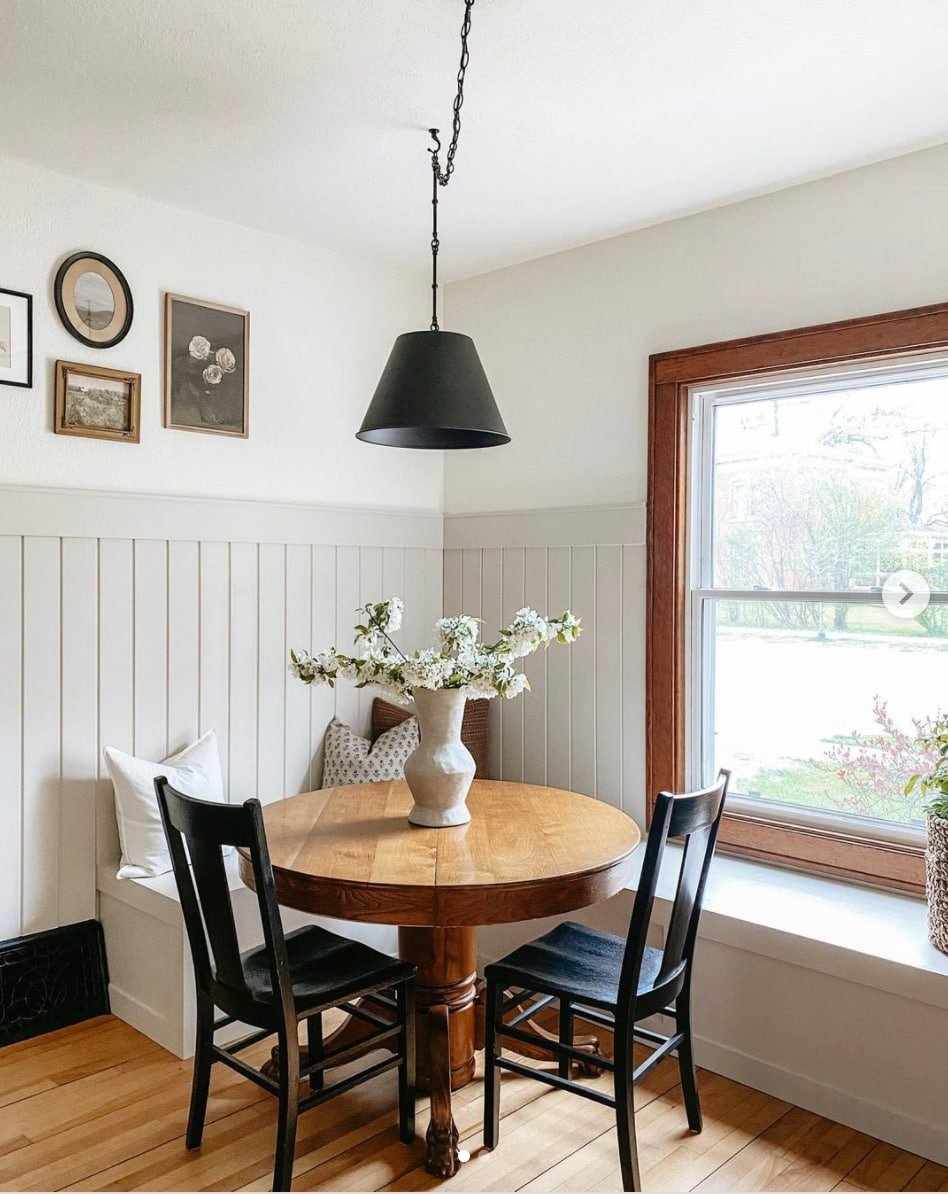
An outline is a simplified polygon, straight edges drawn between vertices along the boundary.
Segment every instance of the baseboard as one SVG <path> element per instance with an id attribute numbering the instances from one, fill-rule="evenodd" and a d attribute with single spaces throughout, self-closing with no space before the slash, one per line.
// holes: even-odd
<path id="1" fill-rule="evenodd" d="M 701 1067 L 848 1126 L 943 1165 L 948 1165 L 948 1133 L 944 1126 L 908 1117 L 895 1109 L 864 1098 L 850 1091 L 820 1083 L 806 1076 L 783 1068 L 720 1043 L 696 1036 L 694 1043 L 696 1063 Z"/>
<path id="2" fill-rule="evenodd" d="M 0 942 L 0 1045 L 5 1045 L 53 1031 L 109 1012 L 108 979 L 104 941 L 101 925 L 95 919 Z"/>

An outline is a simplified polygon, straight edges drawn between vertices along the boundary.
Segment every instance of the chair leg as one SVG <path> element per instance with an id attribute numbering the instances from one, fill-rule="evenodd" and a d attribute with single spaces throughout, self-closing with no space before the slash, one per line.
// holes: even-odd
<path id="1" fill-rule="evenodd" d="M 570 1047 L 573 1043 L 574 1019 L 572 1004 L 565 998 L 559 998 L 559 1043 Z M 559 1077 L 570 1079 L 572 1066 L 570 1057 L 563 1056 L 559 1059 L 558 1070 Z"/>
<path id="2" fill-rule="evenodd" d="M 617 1031 L 615 1035 L 615 1053 L 614 1090 L 616 1105 L 617 1131 L 623 1191 L 642 1191 L 637 1147 L 634 1114 L 633 1067 L 632 1040 Z"/>
<path id="3" fill-rule="evenodd" d="M 307 1032 L 308 1064 L 312 1064 L 324 1057 L 323 1040 L 322 1013 L 318 1012 L 306 1018 Z M 309 1078 L 309 1086 L 314 1092 L 323 1088 L 324 1084 L 325 1070 L 320 1070 L 311 1074 Z"/>
<path id="4" fill-rule="evenodd" d="M 693 1054 L 690 1000 L 690 993 L 687 989 L 680 994 L 676 1003 L 676 1029 L 684 1037 L 677 1050 L 681 1084 L 689 1128 L 693 1133 L 701 1133 L 703 1125 Z"/>
<path id="5" fill-rule="evenodd" d="M 272 1190 L 277 1191 L 291 1191 L 297 1125 L 300 1077 L 300 1055 L 298 1035 L 298 1027 L 294 1024 L 291 1031 L 281 1030 L 279 1035 L 280 1055 L 278 1124 Z"/>
<path id="6" fill-rule="evenodd" d="M 410 1143 L 414 1140 L 416 1131 L 415 1118 L 416 1091 L 415 980 L 411 979 L 400 985 L 398 999 L 404 1032 L 402 1042 L 403 1054 L 398 1071 L 399 1083 L 398 1090 L 400 1139 L 405 1143 Z"/>
<path id="7" fill-rule="evenodd" d="M 213 1059 L 213 1032 L 214 1006 L 209 998 L 199 996 L 197 1001 L 196 1036 L 191 1096 L 186 1136 L 186 1148 L 197 1149 L 201 1145 L 204 1127 Z"/>
<path id="8" fill-rule="evenodd" d="M 487 983 L 484 1063 L 485 1069 L 484 1118 L 484 1146 L 489 1149 L 496 1148 L 499 1138 L 500 1100 L 500 1074 L 495 1062 L 500 1052 L 497 1034 L 497 1023 L 499 999 L 502 990 L 496 981 L 489 979 Z"/>

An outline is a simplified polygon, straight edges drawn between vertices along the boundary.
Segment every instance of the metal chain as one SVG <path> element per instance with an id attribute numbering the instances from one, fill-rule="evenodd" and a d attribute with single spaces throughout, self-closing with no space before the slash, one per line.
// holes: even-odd
<path id="1" fill-rule="evenodd" d="M 429 130 L 436 143 L 436 148 L 428 151 L 432 154 L 432 168 L 436 174 L 439 185 L 446 186 L 455 168 L 454 160 L 457 150 L 461 127 L 461 110 L 464 98 L 463 92 L 466 72 L 469 60 L 468 36 L 470 32 L 472 10 L 475 0 L 465 0 L 465 11 L 461 31 L 461 52 L 457 80 L 457 92 L 454 100 L 452 138 L 447 151 L 444 170 L 440 170 L 439 153 L 441 146 L 437 129 Z"/>
<path id="2" fill-rule="evenodd" d="M 445 169 L 441 170 L 439 156 L 441 145 L 438 128 L 430 128 L 429 132 L 435 144 L 434 148 L 430 149 L 433 187 L 432 196 L 432 236 L 431 241 L 432 263 L 432 316 L 430 331 L 440 331 L 437 310 L 438 279 L 437 274 L 437 258 L 440 245 L 437 222 L 438 196 L 438 186 L 446 187 L 455 168 L 454 162 L 461 129 L 461 113 L 465 75 L 469 60 L 468 38 L 471 26 L 471 13 L 475 0 L 465 0 L 465 12 L 461 30 L 461 53 L 457 79 L 457 91 L 453 107 L 453 123 L 452 138 L 446 154 Z"/>

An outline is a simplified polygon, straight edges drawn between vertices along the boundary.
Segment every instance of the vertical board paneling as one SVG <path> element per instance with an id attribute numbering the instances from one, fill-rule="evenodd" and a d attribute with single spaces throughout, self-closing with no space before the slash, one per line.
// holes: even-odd
<path id="1" fill-rule="evenodd" d="M 503 778 L 520 783 L 523 779 L 523 697 L 513 700 L 501 699 L 502 745 L 502 758 Z M 503 613 L 501 625 L 509 623 L 515 613 L 524 603 L 524 572 L 525 554 L 522 548 L 503 548 Z"/>
<path id="2" fill-rule="evenodd" d="M 584 632 L 571 647 L 571 784 L 573 790 L 592 796 L 596 795 L 596 615 L 596 547 L 574 547 L 572 551 L 570 606 L 574 613 L 582 617 Z"/>
<path id="3" fill-rule="evenodd" d="M 623 546 L 622 551 L 622 678 L 623 810 L 641 825 L 645 824 L 645 700 L 646 554 L 644 546 Z"/>
<path id="4" fill-rule="evenodd" d="M 462 551 L 457 549 L 451 549 L 444 552 L 443 595 L 443 606 L 445 616 L 455 616 L 462 612 Z"/>
<path id="5" fill-rule="evenodd" d="M 404 625 L 400 641 L 404 650 L 410 654 L 427 646 L 431 631 L 426 604 L 427 583 L 426 572 L 426 554 L 424 549 L 413 548 L 404 550 L 403 593 L 405 604 Z M 438 612 L 440 615 L 441 603 L 439 594 Z"/>
<path id="6" fill-rule="evenodd" d="M 61 922 L 70 923 L 95 917 L 95 842 L 97 751 L 98 540 L 88 538 L 66 538 L 62 540 L 62 658 L 61 831 L 59 870 L 59 901 Z"/>
<path id="7" fill-rule="evenodd" d="M 311 789 L 314 785 L 311 779 L 311 707 L 312 689 L 286 673 L 285 708 L 285 782 L 287 794 Z M 313 607 L 312 578 L 312 549 L 307 545 L 291 544 L 286 547 L 286 655 L 288 660 L 289 649 L 311 649 Z"/>
<path id="8" fill-rule="evenodd" d="M 461 583 L 460 612 L 480 618 L 480 612 L 482 588 L 482 553 L 480 549 L 464 549 L 461 554 Z"/>
<path id="9" fill-rule="evenodd" d="M 22 931 L 27 933 L 55 927 L 60 921 L 58 868 L 49 861 L 59 858 L 61 837 L 60 812 L 60 707 L 61 541 L 54 537 L 31 537 L 24 540 L 23 577 L 23 801 L 22 834 Z"/>
<path id="10" fill-rule="evenodd" d="M 316 650 L 334 645 L 349 652 L 359 604 L 401 594 L 408 605 L 402 637 L 410 651 L 430 640 L 430 626 L 442 611 L 442 554 L 440 548 L 351 546 L 152 538 L 87 538 L 0 534 L 0 815 L 4 829 L 0 846 L 0 939 L 96 915 L 96 867 L 116 868 L 121 852 L 104 747 L 158 761 L 210 730 L 216 731 L 226 793 L 233 802 L 258 793 L 265 801 L 314 787 L 321 778 L 320 744 L 339 701 L 339 716 L 366 731 L 370 699 L 344 680 L 336 690 L 299 684 L 287 672 L 289 646 Z"/>
<path id="11" fill-rule="evenodd" d="M 349 629 L 339 638 L 337 621 L 338 599 L 337 576 L 337 553 L 334 547 L 319 546 L 313 549 L 313 596 L 311 632 L 314 653 L 334 645 L 345 652 L 351 649 L 353 615 L 347 618 Z M 311 785 L 315 788 L 321 783 L 323 751 L 323 743 L 326 727 L 339 708 L 338 701 L 345 689 L 351 690 L 351 685 L 343 680 L 333 690 L 326 685 L 314 685 L 312 689 L 312 706 L 311 741 L 313 752 Z M 345 597 L 346 610 L 352 609 L 354 614 L 356 581 L 351 576 L 351 555 L 349 585 Z"/>
<path id="12" fill-rule="evenodd" d="M 621 617 L 621 586 L 622 580 L 621 547 L 611 545 L 596 547 L 596 612 L 595 619 L 596 641 L 596 769 L 597 797 L 619 807 L 622 802 L 621 756 L 622 738 Z"/>
<path id="13" fill-rule="evenodd" d="M 503 623 L 503 554 L 500 548 L 489 548 L 482 551 L 481 572 L 482 590 L 479 615 L 483 618 L 482 635 L 488 641 L 494 642 Z M 493 699 L 489 706 L 490 726 L 490 737 L 488 757 L 488 771 L 491 778 L 503 778 L 502 751 L 502 738 L 503 734 L 501 700 Z"/>
<path id="14" fill-rule="evenodd" d="M 359 551 L 359 606 L 378 602 L 388 595 L 383 590 L 383 558 L 382 549 L 378 547 L 361 547 Z M 379 693 L 373 689 L 358 689 L 358 724 L 366 729 L 369 723 L 372 700 Z M 358 619 L 353 615 L 353 624 Z"/>
<path id="15" fill-rule="evenodd" d="M 433 625 L 446 611 L 444 604 L 443 565 L 443 552 L 438 549 L 424 549 L 425 569 L 425 590 L 423 628 L 424 632 L 422 646 L 434 645 L 434 636 Z"/>
<path id="16" fill-rule="evenodd" d="M 548 649 L 546 706 L 547 710 L 547 784 L 568 790 L 571 786 L 570 751 L 571 745 L 571 664 L 573 647 L 566 648 L 559 644 L 554 644 Z M 557 616 L 569 608 L 571 603 L 570 554 L 569 547 L 550 547 L 547 552 L 547 602 L 549 614 Z"/>
<path id="17" fill-rule="evenodd" d="M 347 654 L 353 652 L 353 627 L 357 620 L 356 611 L 361 603 L 361 588 L 360 549 L 353 547 L 341 547 L 336 550 L 336 628 L 335 639 L 340 649 Z M 360 734 L 364 732 L 365 727 L 360 720 L 360 707 L 359 692 L 351 682 L 340 682 L 336 689 L 336 713 L 340 720 L 350 725 Z"/>
<path id="18" fill-rule="evenodd" d="M 258 545 L 250 543 L 232 543 L 230 547 L 230 610 L 229 759 L 229 801 L 237 803 L 257 794 L 258 638 Z"/>
<path id="19" fill-rule="evenodd" d="M 547 744 L 546 703 L 548 650 L 542 648 L 522 662 L 531 687 L 523 696 L 523 733 L 524 781 L 545 785 L 547 772 Z M 525 550 L 524 579 L 524 603 L 544 615 L 548 612 L 547 577 L 547 548 L 530 547 Z"/>
<path id="20" fill-rule="evenodd" d="M 119 849 L 112 789 L 101 752 L 107 746 L 131 753 L 133 749 L 133 699 L 134 683 L 133 640 L 133 543 L 129 540 L 102 539 L 99 545 L 99 669 L 98 692 L 99 714 L 99 777 L 96 818 L 97 860 L 114 866 L 118 863 Z"/>
<path id="21" fill-rule="evenodd" d="M 198 737 L 199 719 L 199 680 L 200 666 L 199 643 L 199 548 L 196 542 L 174 541 L 168 544 L 168 750 L 175 753 Z"/>
<path id="22" fill-rule="evenodd" d="M 229 790 L 229 731 L 230 655 L 230 563 L 228 543 L 202 542 L 200 546 L 200 581 L 201 597 L 200 620 L 200 734 L 214 730 L 217 736 L 225 791 Z"/>
<path id="23" fill-rule="evenodd" d="M 0 836 L 0 940 L 19 935 L 21 926 L 21 724 L 22 540 L 17 536 L 0 536 L 0 775 L 4 776 L 0 789 L 0 816 L 4 830 Z"/>
<path id="24" fill-rule="evenodd" d="M 286 667 L 286 547 L 275 544 L 260 544 L 259 549 L 259 595 L 257 749 L 257 795 L 264 802 L 287 795 L 284 770 L 285 756 L 285 706 L 289 676 Z"/>
<path id="25" fill-rule="evenodd" d="M 152 540 L 135 540 L 133 548 L 134 572 L 134 753 L 140 757 L 158 762 L 168 755 L 167 692 L 168 645 L 167 638 L 167 542 Z"/>
<path id="26" fill-rule="evenodd" d="M 382 578 L 380 590 L 382 598 L 398 597 L 405 601 L 405 549 L 388 547 L 382 550 Z M 403 624 L 401 629 L 392 636 L 394 640 L 401 650 L 405 651 L 406 643 L 406 630 L 405 619 L 403 615 Z M 405 613 L 407 617 L 407 606 Z"/>

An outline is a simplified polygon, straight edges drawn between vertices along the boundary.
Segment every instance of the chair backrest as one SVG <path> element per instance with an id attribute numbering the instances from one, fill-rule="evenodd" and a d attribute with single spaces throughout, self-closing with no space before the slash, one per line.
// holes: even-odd
<path id="1" fill-rule="evenodd" d="M 631 1008 L 639 992 L 642 964 L 662 862 L 669 839 L 683 839 L 683 849 L 674 902 L 665 937 L 660 969 L 647 988 L 666 1003 L 676 998 L 690 978 L 690 971 L 706 881 L 722 817 L 730 773 L 721 769 L 713 786 L 691 793 L 678 795 L 660 792 L 655 804 L 630 924 L 619 988 L 619 1007 Z"/>
<path id="2" fill-rule="evenodd" d="M 172 788 L 164 776 L 154 782 L 191 950 L 198 992 L 213 995 L 214 1001 L 228 1013 L 240 1015 L 241 1005 L 253 1000 L 244 976 L 223 851 L 226 846 L 249 849 L 274 997 L 287 1017 L 293 1009 L 292 983 L 259 800 L 251 799 L 239 806 L 194 799 Z"/>

